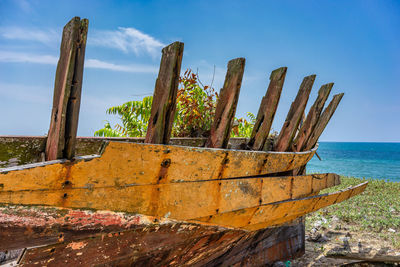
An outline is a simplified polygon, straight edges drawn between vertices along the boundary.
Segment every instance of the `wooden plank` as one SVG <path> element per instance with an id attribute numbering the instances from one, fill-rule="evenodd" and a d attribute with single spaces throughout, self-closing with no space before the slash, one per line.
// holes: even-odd
<path id="1" fill-rule="evenodd" d="M 46 142 L 46 136 L 0 136 L 0 169 L 14 166 L 27 164 L 44 161 L 44 153 Z M 144 137 L 77 137 L 76 154 L 78 156 L 90 155 L 99 153 L 104 142 L 113 141 L 139 143 L 144 143 Z M 169 144 L 173 145 L 197 147 L 205 147 L 206 138 L 195 138 L 185 137 L 183 138 L 171 138 Z M 230 149 L 242 149 L 242 144 L 248 141 L 246 138 L 230 138 L 229 145 Z"/>
<path id="2" fill-rule="evenodd" d="M 64 158 L 71 159 L 75 156 L 75 150 L 79 116 L 81 98 L 84 64 L 85 52 L 87 36 L 88 28 L 89 23 L 87 19 L 82 19 L 80 23 L 78 39 L 76 43 L 77 48 L 75 53 L 76 57 L 75 61 L 74 72 L 72 80 L 70 95 L 68 100 L 68 104 L 66 113 L 65 130 L 65 139 Z"/>
<path id="3" fill-rule="evenodd" d="M 304 223 L 300 220 L 289 225 L 285 225 L 278 227 L 262 229 L 261 230 L 249 232 L 252 238 L 242 238 L 232 247 L 225 253 L 209 262 L 207 266 L 270 266 L 277 261 L 283 261 L 289 259 L 293 259 L 304 254 L 305 249 L 304 245 L 305 239 Z"/>
<path id="4" fill-rule="evenodd" d="M 278 229 L 264 229 L 253 232 L 180 222 L 169 222 L 165 223 L 139 227 L 135 230 L 131 230 L 99 235 L 73 242 L 68 242 L 42 247 L 32 248 L 27 250 L 21 262 L 21 266 L 31 265 L 35 264 L 41 266 L 61 265 L 74 266 L 80 265 L 87 266 L 105 265 L 110 266 L 181 266 L 185 265 L 196 266 L 234 266 L 245 263 L 251 266 L 262 266 L 269 265 L 278 260 L 298 256 L 302 250 L 302 239 L 303 229 L 298 225 L 286 225 Z"/>
<path id="5" fill-rule="evenodd" d="M 71 87 L 74 75 L 77 45 L 77 41 L 79 37 L 79 31 L 81 23 L 79 17 L 74 17 L 71 21 L 66 24 L 63 31 L 62 41 L 60 51 L 60 56 L 57 67 L 54 88 L 53 103 L 50 126 L 47 139 L 46 148 L 46 160 L 51 160 L 63 158 L 63 152 L 65 145 L 65 126 L 67 107 L 71 91 Z"/>
<path id="6" fill-rule="evenodd" d="M 144 215 L 105 211 L 81 210 L 39 206 L 17 206 L 0 206 L 0 251 L 10 250 L 56 243 L 63 242 L 68 242 L 94 235 L 98 233 L 106 233 L 134 229 L 138 227 L 150 227 L 156 218 Z"/>
<path id="7" fill-rule="evenodd" d="M 400 261 L 400 256 L 392 255 L 387 255 L 373 254 L 375 255 L 361 253 L 357 253 L 349 251 L 329 251 L 326 255 L 326 257 L 343 259 L 354 260 L 359 260 L 371 262 L 393 263 L 399 263 Z"/>
<path id="8" fill-rule="evenodd" d="M 318 96 L 314 103 L 310 109 L 304 122 L 300 129 L 298 134 L 293 142 L 294 146 L 294 151 L 302 151 L 304 148 L 316 125 L 319 119 L 324 106 L 327 99 L 333 86 L 333 83 L 327 83 L 329 84 L 322 85 L 318 93 Z"/>
<path id="9" fill-rule="evenodd" d="M 273 148 L 276 151 L 287 151 L 291 148 L 291 144 L 293 139 L 295 135 L 303 113 L 307 104 L 310 92 L 311 92 L 312 86 L 315 80 L 316 75 L 311 75 L 304 78 L 297 95 L 295 100 L 292 102 L 291 106 L 281 130 Z"/>
<path id="10" fill-rule="evenodd" d="M 28 190 L 48 188 L 56 188 L 68 181 L 68 186 L 83 187 L 105 186 L 116 185 L 122 186 L 134 184 L 148 184 L 169 183 L 187 181 L 197 181 L 263 175 L 291 170 L 304 165 L 313 157 L 315 150 L 304 152 L 278 152 L 246 151 L 222 149 L 200 148 L 120 142 L 110 142 L 105 148 L 101 156 L 92 156 L 77 158 L 72 162 L 65 160 L 32 164 L 2 169 L 0 171 L 0 190 Z"/>
<path id="11" fill-rule="evenodd" d="M 333 204 L 339 203 L 347 199 L 363 192 L 369 182 L 366 182 L 353 187 L 333 193 L 308 197 L 300 199 L 288 200 L 270 204 L 262 205 L 230 212 L 220 213 L 216 215 L 197 218 L 190 221 L 199 221 L 224 226 L 244 229 L 253 231 L 259 229 L 281 224 L 288 222 L 304 215 Z"/>
<path id="12" fill-rule="evenodd" d="M 150 119 L 149 120 L 147 132 L 145 140 L 146 143 L 161 144 L 167 144 L 170 138 L 176 107 L 176 100 L 179 81 L 182 58 L 183 56 L 184 44 L 180 42 L 175 42 L 162 49 L 162 55 L 158 77 L 156 83 L 154 92 Z"/>
<path id="13" fill-rule="evenodd" d="M 319 138 L 323 132 L 329 121 L 333 115 L 342 98 L 344 94 L 345 93 L 342 93 L 335 95 L 331 101 L 326 109 L 324 110 L 315 127 L 305 146 L 305 150 L 307 150 L 315 146 L 318 141 Z"/>
<path id="14" fill-rule="evenodd" d="M 220 92 L 216 109 L 213 123 L 211 127 L 210 136 L 206 143 L 206 147 L 219 148 L 226 148 L 228 144 L 231 131 L 232 128 L 237 105 L 245 66 L 245 58 L 237 58 L 228 62 L 228 67 L 223 87 Z"/>
<path id="15" fill-rule="evenodd" d="M 251 136 L 248 145 L 252 150 L 263 150 L 269 134 L 278 105 L 284 82 L 287 70 L 286 66 L 273 71 L 270 76 L 270 82 L 266 94 L 263 98 L 260 105 L 257 116 Z"/>
<path id="16" fill-rule="evenodd" d="M 75 180 L 71 177 L 69 185 L 59 183 L 54 189 L 43 188 L 32 190 L 7 190 L 11 185 L 0 191 L 0 203 L 31 205 L 45 205 L 70 208 L 83 208 L 129 212 L 159 217 L 165 217 L 182 220 L 205 216 L 252 207 L 262 204 L 273 203 L 284 200 L 302 197 L 340 183 L 339 176 L 335 174 L 313 174 L 315 175 L 278 177 L 229 179 L 193 182 L 185 182 L 164 184 L 142 185 L 108 185 L 76 186 Z"/>

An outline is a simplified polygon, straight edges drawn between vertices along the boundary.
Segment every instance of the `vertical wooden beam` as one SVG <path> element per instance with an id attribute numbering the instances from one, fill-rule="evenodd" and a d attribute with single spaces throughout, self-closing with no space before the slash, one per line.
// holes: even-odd
<path id="1" fill-rule="evenodd" d="M 292 102 L 291 106 L 281 130 L 277 139 L 274 145 L 274 151 L 288 151 L 291 146 L 292 141 L 297 130 L 302 116 L 308 101 L 309 95 L 311 91 L 316 75 L 311 75 L 304 78 L 294 102 Z"/>
<path id="2" fill-rule="evenodd" d="M 345 93 L 341 93 L 336 95 L 335 95 L 331 101 L 328 106 L 323 112 L 310 137 L 306 144 L 305 149 L 305 150 L 309 150 L 313 148 L 316 144 L 318 140 L 334 113 L 342 98 L 344 94 Z"/>
<path id="3" fill-rule="evenodd" d="M 252 150 L 263 150 L 263 149 L 268 137 L 273 121 L 278 105 L 284 82 L 287 70 L 287 67 L 282 67 L 273 71 L 270 76 L 270 82 L 266 93 L 261 102 L 258 112 L 256 120 L 248 145 Z"/>
<path id="4" fill-rule="evenodd" d="M 158 77 L 157 79 L 153 96 L 152 108 L 145 140 L 146 143 L 163 144 L 167 144 L 170 138 L 176 107 L 176 100 L 179 81 L 182 58 L 183 54 L 184 44 L 180 42 L 175 42 L 162 49 L 162 55 Z"/>
<path id="5" fill-rule="evenodd" d="M 84 64 L 85 52 L 87 36 L 88 28 L 89 23 L 87 19 L 80 20 L 79 35 L 77 46 L 75 64 L 74 72 L 71 89 L 66 115 L 65 138 L 65 142 L 64 157 L 68 159 L 72 159 L 75 155 L 75 150 L 80 108 L 82 87 Z"/>
<path id="6" fill-rule="evenodd" d="M 319 119 L 324 106 L 333 86 L 333 83 L 327 83 L 329 84 L 322 85 L 318 93 L 318 96 L 314 103 L 310 109 L 307 116 L 300 129 L 298 134 L 295 139 L 294 144 L 294 151 L 302 151 L 305 146 L 307 141 L 311 135 Z"/>
<path id="7" fill-rule="evenodd" d="M 206 143 L 206 147 L 221 148 L 226 148 L 228 144 L 239 96 L 245 65 L 245 58 L 237 58 L 228 62 L 228 67 L 223 87 L 220 92 L 213 123 L 211 127 L 210 135 Z"/>
<path id="8" fill-rule="evenodd" d="M 72 87 L 80 87 L 73 84 L 75 75 L 77 55 L 77 50 L 80 42 L 79 39 L 81 35 L 81 25 L 84 24 L 87 26 L 87 20 L 81 21 L 79 17 L 74 17 L 71 21 L 66 24 L 63 31 L 62 41 L 60 51 L 60 55 L 57 67 L 54 89 L 52 113 L 50 125 L 46 143 L 46 160 L 52 160 L 65 157 L 64 151 L 65 147 L 65 141 L 67 114 L 67 109 L 70 98 Z M 85 55 L 83 53 L 78 60 L 79 64 L 82 64 L 81 68 L 83 69 L 83 60 L 81 57 Z M 77 74 L 76 78 L 83 78 Z M 76 97 L 77 93 L 74 93 L 74 97 Z M 75 114 L 76 108 L 73 108 Z"/>

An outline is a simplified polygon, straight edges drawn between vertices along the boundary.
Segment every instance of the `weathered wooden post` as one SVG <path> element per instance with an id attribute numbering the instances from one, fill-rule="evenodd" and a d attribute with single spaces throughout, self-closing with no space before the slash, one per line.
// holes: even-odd
<path id="1" fill-rule="evenodd" d="M 329 121 L 333 115 L 342 98 L 344 94 L 345 93 L 342 93 L 335 95 L 331 101 L 328 106 L 323 112 L 318 121 L 312 133 L 305 146 L 305 150 L 307 150 L 311 149 L 315 146 L 318 141 L 319 138 L 323 132 Z"/>
<path id="2" fill-rule="evenodd" d="M 273 71 L 270 76 L 270 82 L 266 94 L 263 98 L 260 105 L 256 120 L 248 145 L 252 150 L 263 150 L 269 134 L 273 121 L 278 105 L 284 82 L 287 70 L 286 66 Z"/>
<path id="3" fill-rule="evenodd" d="M 206 147 L 221 148 L 226 148 L 228 144 L 238 101 L 245 65 L 245 58 L 236 58 L 228 62 L 228 67 L 223 88 L 221 89 L 216 109 L 213 123 L 211 127 L 210 135 L 206 143 Z"/>
<path id="4" fill-rule="evenodd" d="M 176 101 L 179 82 L 180 72 L 184 46 L 184 44 L 180 42 L 175 42 L 162 49 L 162 55 L 158 77 L 157 79 L 153 96 L 152 108 L 145 140 L 146 143 L 163 144 L 167 144 L 169 141 L 173 124 L 176 107 Z"/>
<path id="5" fill-rule="evenodd" d="M 309 150 L 315 147 L 317 143 L 319 138 L 333 115 L 342 98 L 344 93 L 339 94 L 335 95 L 329 104 L 327 108 L 323 111 L 321 116 L 319 116 L 317 121 L 313 120 L 313 124 L 315 124 L 312 130 L 306 129 L 305 133 L 306 132 L 308 136 L 307 138 L 304 138 L 301 150 L 297 150 L 300 151 Z M 316 105 L 318 101 L 318 99 L 323 98 L 327 98 L 329 93 L 326 91 L 328 88 L 333 86 L 333 82 L 332 84 L 327 84 L 325 88 L 321 88 L 320 93 L 321 91 L 321 97 L 319 95 L 315 103 L 310 110 L 309 115 L 312 114 L 314 105 Z M 306 173 L 306 168 L 307 167 L 303 166 L 293 171 L 293 175 L 301 175 Z M 322 111 L 323 106 L 319 107 Z M 319 158 L 318 154 L 315 155 Z M 311 128 L 312 124 L 309 125 Z"/>
<path id="6" fill-rule="evenodd" d="M 309 95 L 311 91 L 316 75 L 311 75 L 304 78 L 294 102 L 292 102 L 291 106 L 281 130 L 277 139 L 274 145 L 273 150 L 278 151 L 288 151 L 295 136 L 297 129 L 306 106 L 308 101 Z"/>
<path id="7" fill-rule="evenodd" d="M 53 160 L 63 158 L 70 159 L 74 157 L 80 105 L 84 60 L 88 26 L 88 20 L 75 17 L 66 24 L 63 30 L 62 41 L 60 51 L 60 55 L 57 67 L 54 88 L 53 103 L 50 126 L 47 138 L 45 154 L 46 154 L 46 160 Z"/>
<path id="8" fill-rule="evenodd" d="M 320 117 L 322 110 L 329 95 L 333 86 L 333 83 L 329 83 L 322 86 L 321 87 L 318 93 L 318 96 L 314 103 L 310 109 L 307 116 L 300 129 L 298 134 L 293 142 L 294 146 L 294 151 L 303 151 L 305 145 L 312 133 Z"/>

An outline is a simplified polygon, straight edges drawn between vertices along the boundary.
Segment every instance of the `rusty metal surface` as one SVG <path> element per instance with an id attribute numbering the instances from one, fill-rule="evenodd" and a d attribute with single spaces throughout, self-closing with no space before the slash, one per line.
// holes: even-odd
<path id="1" fill-rule="evenodd" d="M 102 266 L 228 266 L 244 263 L 248 266 L 263 266 L 281 258 L 292 258 L 304 252 L 303 228 L 302 222 L 297 222 L 291 225 L 287 225 L 280 228 L 264 229 L 260 231 L 252 232 L 209 226 L 181 223 L 152 225 L 137 229 L 97 235 L 92 237 L 71 242 L 64 242 L 57 244 L 43 247 L 28 249 L 22 259 L 21 266 Z"/>

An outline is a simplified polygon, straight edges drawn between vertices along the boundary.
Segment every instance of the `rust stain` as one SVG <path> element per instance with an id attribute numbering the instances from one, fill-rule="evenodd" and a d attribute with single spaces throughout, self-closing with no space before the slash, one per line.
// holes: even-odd
<path id="1" fill-rule="evenodd" d="M 257 168 L 257 169 L 256 173 L 259 175 L 263 173 L 262 172 L 268 162 L 268 160 L 269 154 L 267 154 L 266 153 L 265 158 L 262 162 L 260 160 L 260 164 Z"/>
<path id="2" fill-rule="evenodd" d="M 171 159 L 167 157 L 170 152 L 169 148 L 163 151 L 163 157 L 159 168 L 157 181 L 157 185 L 166 183 L 169 168 L 171 165 Z M 155 186 L 151 191 L 150 199 L 149 204 L 148 211 L 150 212 L 147 214 L 152 214 L 155 216 L 159 216 L 158 212 L 160 199 L 161 190 L 161 186 Z"/>
<path id="3" fill-rule="evenodd" d="M 219 178 L 217 179 L 223 178 L 221 177 L 225 177 L 224 174 L 226 168 L 228 163 L 229 163 L 229 157 L 228 159 L 229 153 L 227 152 L 226 151 L 223 159 L 221 162 L 217 177 Z"/>
<path id="4" fill-rule="evenodd" d="M 216 189 L 214 195 L 215 193 L 215 214 L 218 214 L 219 212 L 219 210 L 221 206 L 221 190 L 222 184 L 221 182 L 217 182 L 216 185 Z"/>

